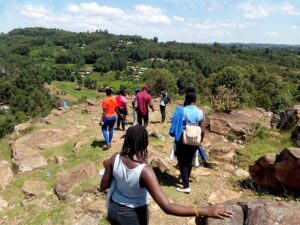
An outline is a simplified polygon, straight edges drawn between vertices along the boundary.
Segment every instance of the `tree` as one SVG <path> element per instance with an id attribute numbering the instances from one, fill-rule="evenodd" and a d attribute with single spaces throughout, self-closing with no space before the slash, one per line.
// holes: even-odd
<path id="1" fill-rule="evenodd" d="M 153 95 L 157 96 L 160 94 L 161 90 L 165 89 L 171 94 L 176 94 L 178 91 L 178 89 L 176 85 L 176 81 L 174 77 L 168 70 L 164 69 L 151 69 L 147 71 L 144 73 L 145 81 L 149 86 L 153 94 Z"/>

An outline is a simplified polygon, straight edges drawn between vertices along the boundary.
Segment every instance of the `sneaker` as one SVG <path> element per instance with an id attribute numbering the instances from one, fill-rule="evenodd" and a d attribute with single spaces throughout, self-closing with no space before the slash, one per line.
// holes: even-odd
<path id="1" fill-rule="evenodd" d="M 111 148 L 111 144 L 107 144 L 109 145 L 104 145 L 103 148 L 103 150 L 109 150 L 107 149 Z"/>
<path id="2" fill-rule="evenodd" d="M 204 167 L 212 169 L 216 167 L 217 165 L 214 163 L 212 163 L 205 161 L 204 160 L 203 165 Z"/>
<path id="3" fill-rule="evenodd" d="M 176 190 L 176 191 L 188 194 L 191 192 L 191 188 L 181 188 L 177 187 Z"/>

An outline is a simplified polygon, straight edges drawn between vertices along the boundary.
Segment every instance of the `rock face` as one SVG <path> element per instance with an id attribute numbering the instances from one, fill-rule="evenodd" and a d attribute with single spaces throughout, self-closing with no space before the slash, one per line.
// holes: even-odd
<path id="1" fill-rule="evenodd" d="M 11 167 L 9 163 L 5 161 L 0 161 L 0 176 L 1 180 L 0 184 L 0 188 L 3 189 L 8 185 L 13 178 L 13 173 L 11 169 Z"/>
<path id="2" fill-rule="evenodd" d="M 97 174 L 97 170 L 96 166 L 92 163 L 85 163 L 77 166 L 73 168 L 68 171 L 63 172 L 58 175 L 57 181 L 55 187 L 55 191 L 58 196 L 60 200 L 67 200 L 72 190 L 84 180 L 89 177 L 98 175 Z"/>
<path id="3" fill-rule="evenodd" d="M 46 192 L 48 187 L 47 188 L 47 183 L 43 181 L 30 180 L 26 180 L 23 185 L 23 189 L 22 187 L 23 192 L 27 197 L 36 196 L 41 193 L 42 193 Z"/>
<path id="4" fill-rule="evenodd" d="M 294 143 L 297 147 L 300 147 L 300 126 L 296 126 L 292 133 L 292 134 L 291 138 Z"/>
<path id="5" fill-rule="evenodd" d="M 208 203 L 212 204 L 221 203 L 222 203 L 229 200 L 237 199 L 241 197 L 241 193 L 238 193 L 230 190 L 222 189 L 224 190 L 219 190 L 215 192 L 211 193 L 211 194 L 208 199 Z"/>
<path id="6" fill-rule="evenodd" d="M 17 136 L 18 136 L 23 133 L 27 130 L 31 128 L 32 126 L 32 124 L 27 122 L 28 123 L 25 123 L 19 124 L 14 127 L 14 131 Z"/>
<path id="7" fill-rule="evenodd" d="M 248 109 L 230 113 L 231 114 L 214 114 L 209 117 L 210 125 L 210 131 L 227 137 L 230 135 L 235 135 L 236 138 L 242 138 L 246 134 L 250 132 L 254 124 L 259 124 L 266 128 L 271 128 L 271 123 L 272 113 L 268 112 L 263 109 Z"/>
<path id="8" fill-rule="evenodd" d="M 2 199 L 0 199 L 0 212 L 5 208 L 8 206 L 8 202 Z"/>
<path id="9" fill-rule="evenodd" d="M 102 200 L 96 200 L 98 201 L 91 202 L 86 205 L 85 208 L 86 213 L 91 216 L 97 218 L 101 216 L 101 215 L 107 211 L 105 207 L 105 202 Z"/>
<path id="10" fill-rule="evenodd" d="M 289 108 L 273 117 L 272 121 L 275 127 L 279 129 L 289 129 L 295 127 L 296 125 L 300 125 L 299 123 L 300 119 L 300 105 L 296 105 L 290 108 Z"/>
<path id="11" fill-rule="evenodd" d="M 205 219 L 201 224 L 206 225 L 276 225 L 290 225 L 299 224 L 300 218 L 300 205 L 294 202 L 278 202 L 262 200 L 256 200 L 252 201 L 246 201 L 242 202 L 236 201 L 232 201 L 225 203 L 227 209 L 231 210 L 236 214 L 232 217 L 224 220 L 209 218 Z"/>
<path id="12" fill-rule="evenodd" d="M 260 158 L 253 164 L 249 166 L 249 171 L 252 178 L 257 185 L 268 189 L 272 189 L 278 191 L 284 191 L 299 193 L 300 189 L 300 171 L 299 167 L 300 163 L 300 148 L 289 147 L 285 149 L 278 155 L 272 154 L 268 154 Z"/>
<path id="13" fill-rule="evenodd" d="M 148 164 L 152 166 L 154 168 L 158 168 L 161 173 L 163 173 L 170 169 L 172 165 L 166 160 L 162 157 L 153 153 L 152 151 L 150 154 L 149 152 L 148 159 Z"/>

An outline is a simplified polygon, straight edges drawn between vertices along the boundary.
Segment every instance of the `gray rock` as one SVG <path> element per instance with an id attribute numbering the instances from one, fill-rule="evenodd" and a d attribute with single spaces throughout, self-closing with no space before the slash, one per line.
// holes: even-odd
<path id="1" fill-rule="evenodd" d="M 3 189 L 10 183 L 13 178 L 13 173 L 11 169 L 11 167 L 9 163 L 5 161 L 0 161 L 0 176 L 1 180 L 0 184 L 0 188 Z"/>

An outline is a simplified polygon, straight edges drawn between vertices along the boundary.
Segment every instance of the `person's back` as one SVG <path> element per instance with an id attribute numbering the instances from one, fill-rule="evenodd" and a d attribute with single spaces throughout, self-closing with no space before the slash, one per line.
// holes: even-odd
<path id="1" fill-rule="evenodd" d="M 152 98 L 151 97 L 147 92 L 146 90 L 145 90 L 141 92 L 136 95 L 137 107 L 138 113 L 142 115 L 144 115 L 148 114 L 148 107 L 151 103 Z"/>
<path id="2" fill-rule="evenodd" d="M 115 109 L 117 105 L 116 100 L 113 96 L 108 96 L 103 100 L 102 105 L 102 106 L 106 111 L 104 117 L 108 117 L 115 116 L 116 114 Z"/>
<path id="3" fill-rule="evenodd" d="M 203 120 L 204 114 L 202 110 L 200 109 L 195 105 L 188 105 L 184 107 L 184 121 L 183 125 L 185 128 L 186 124 L 194 123 L 192 124 L 198 124 Z"/>
<path id="4" fill-rule="evenodd" d="M 113 169 L 113 176 L 116 181 L 116 186 L 112 198 L 113 201 L 120 204 L 131 208 L 135 208 L 143 206 L 149 203 L 149 199 L 147 189 L 140 187 L 140 176 L 143 169 L 146 164 L 140 164 L 132 168 L 128 168 L 128 166 L 122 160 L 122 156 L 118 153 L 115 158 Z"/>

